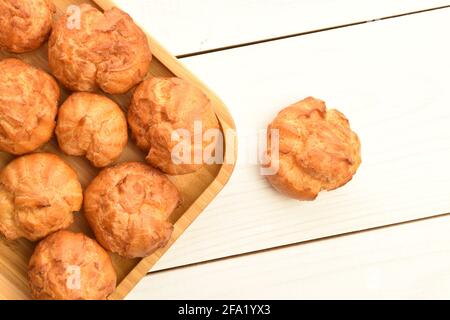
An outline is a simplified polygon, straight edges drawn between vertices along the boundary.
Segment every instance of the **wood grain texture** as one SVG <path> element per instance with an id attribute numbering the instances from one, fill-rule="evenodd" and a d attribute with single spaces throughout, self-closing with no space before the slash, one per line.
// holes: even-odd
<path id="1" fill-rule="evenodd" d="M 111 298 L 116 299 L 122 298 L 159 258 L 164 252 L 199 214 L 224 186 L 232 172 L 235 161 L 231 161 L 225 165 L 217 165 L 205 166 L 197 173 L 169 178 L 178 186 L 183 198 L 183 205 L 175 211 L 171 217 L 171 221 L 175 224 L 175 230 L 168 246 L 158 251 L 153 255 L 145 259 L 128 260 L 112 254 L 114 266 L 118 274 L 118 288 Z M 35 245 L 25 240 L 8 242 L 4 239 L 0 239 L 0 299 L 18 299 L 29 298 L 27 279 L 27 264 Z M 210 98 L 223 130 L 234 130 L 234 123 L 225 106 L 215 95 L 173 57 L 168 54 L 159 44 L 149 37 L 149 42 L 154 55 L 149 76 L 171 76 L 175 75 L 193 82 L 203 89 Z M 85 158 L 64 156 L 57 146 L 57 142 L 54 139 L 40 150 L 59 154 L 76 170 L 83 186 L 85 188 L 98 172 Z M 46 45 L 36 51 L 21 55 L 12 55 L 0 51 L 0 57 L 14 56 L 49 71 L 47 61 L 47 49 Z M 145 155 L 130 141 L 121 158 L 116 162 L 133 161 L 144 161 Z M 82 231 L 93 236 L 85 221 L 83 216 L 80 212 L 76 217 L 76 221 L 71 230 Z M 60 0 L 54 1 L 58 9 L 58 14 L 64 12 L 69 4 L 78 4 L 88 2 L 80 0 Z M 129 103 L 131 92 L 127 95 L 115 96 L 109 96 L 126 110 Z M 9 155 L 2 153 L 0 159 L 2 167 L 13 158 Z M 107 7 L 111 5 L 108 1 L 99 1 L 100 6 Z M 63 91 L 63 101 L 67 96 L 69 92 Z M 234 154 L 228 159 L 235 159 Z"/>
<path id="2" fill-rule="evenodd" d="M 219 195 L 180 239 L 154 267 L 153 271 L 264 249 L 450 212 L 450 131 L 448 125 L 450 117 L 450 97 L 448 77 L 450 73 L 450 45 L 444 38 L 450 27 L 450 10 L 446 9 L 274 42 L 184 59 L 184 63 L 212 87 L 225 101 L 236 121 L 240 143 L 238 164 L 231 180 Z M 361 137 L 363 163 L 353 180 L 343 188 L 323 194 L 314 202 L 299 202 L 285 198 L 273 190 L 259 173 L 257 165 L 248 164 L 246 157 L 255 153 L 255 137 L 257 130 L 264 129 L 280 108 L 310 95 L 324 99 L 330 107 L 338 108 L 347 115 L 353 128 Z"/>
<path id="3" fill-rule="evenodd" d="M 126 299 L 305 299 L 450 299 L 450 217 L 446 216 L 331 239 L 292 246 L 287 248 L 233 258 L 152 274 L 141 281 Z"/>
<path id="4" fill-rule="evenodd" d="M 117 5 L 133 15 L 133 17 L 174 55 L 180 55 L 256 41 L 353 23 L 366 21 L 450 4 L 450 0 L 402 0 L 398 1 L 386 0 L 342 0 L 338 1 L 328 0 L 301 1 L 295 0 L 234 0 L 222 1 L 200 0 L 155 0 L 151 1 L 133 0 L 116 0 Z"/>

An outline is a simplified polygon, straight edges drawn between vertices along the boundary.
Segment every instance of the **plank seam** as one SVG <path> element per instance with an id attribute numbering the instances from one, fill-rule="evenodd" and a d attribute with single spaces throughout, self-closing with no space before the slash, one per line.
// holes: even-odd
<path id="1" fill-rule="evenodd" d="M 361 234 L 365 233 L 394 227 L 396 226 L 412 224 L 418 222 L 442 218 L 443 217 L 450 216 L 450 211 L 449 213 L 445 213 L 433 215 L 416 219 L 410 220 L 384 225 L 363 229 L 340 233 L 322 237 L 280 245 L 262 249 L 240 253 L 232 255 L 216 258 L 170 267 L 154 271 L 149 271 L 146 275 L 146 277 L 156 274 L 178 270 L 222 261 L 253 255 L 264 253 L 271 251 L 275 251 L 298 246 L 330 240 L 338 238 Z"/>
<path id="2" fill-rule="evenodd" d="M 270 42 L 292 38 L 311 34 L 324 32 L 339 29 L 356 26 L 368 23 L 373 23 L 381 21 L 412 15 L 423 13 L 450 8 L 450 5 L 443 6 L 420 10 L 383 17 L 366 20 L 330 27 L 324 28 L 303 32 L 280 36 L 259 40 L 232 45 L 190 53 L 175 56 L 179 59 L 181 59 L 201 55 L 217 52 L 235 49 L 248 46 L 261 44 Z"/>

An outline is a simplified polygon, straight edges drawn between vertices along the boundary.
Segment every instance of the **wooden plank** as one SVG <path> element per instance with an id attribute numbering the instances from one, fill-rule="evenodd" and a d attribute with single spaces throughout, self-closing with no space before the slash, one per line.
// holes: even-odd
<path id="1" fill-rule="evenodd" d="M 343 0 L 339 1 L 325 0 L 306 1 L 288 0 L 245 0 L 212 1 L 206 0 L 173 0 L 153 1 L 131 0 L 115 0 L 118 6 L 131 14 L 140 24 L 160 41 L 175 55 L 179 55 L 229 46 L 276 37 L 375 19 L 442 6 L 450 4 L 450 0 L 402 0 L 398 1 L 386 0 Z"/>
<path id="2" fill-rule="evenodd" d="M 446 9 L 290 39 L 184 59 L 184 63 L 193 70 L 221 96 L 230 108 L 237 125 L 240 145 L 238 165 L 228 185 L 152 270 L 157 270 L 359 230 L 450 212 L 450 173 L 448 166 L 450 159 L 449 101 L 450 45 L 445 39 L 450 26 L 450 10 Z M 325 99 L 330 107 L 337 107 L 349 117 L 352 127 L 361 137 L 363 162 L 353 181 L 339 190 L 322 194 L 313 202 L 298 202 L 277 194 L 259 174 L 257 166 L 246 163 L 245 158 L 249 153 L 248 148 L 257 142 L 246 139 L 264 127 L 275 115 L 278 109 L 309 95 Z"/>
<path id="3" fill-rule="evenodd" d="M 449 299 L 450 293 L 450 217 L 446 216 L 327 240 L 251 255 L 152 274 L 143 279 L 127 299 Z"/>

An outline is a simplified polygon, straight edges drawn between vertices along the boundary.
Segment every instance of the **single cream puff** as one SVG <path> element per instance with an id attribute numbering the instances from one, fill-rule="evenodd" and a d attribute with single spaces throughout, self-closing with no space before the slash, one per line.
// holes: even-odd
<path id="1" fill-rule="evenodd" d="M 85 156 L 95 167 L 104 167 L 109 165 L 119 158 L 127 144 L 128 140 L 127 122 L 124 113 L 115 102 L 103 96 L 91 93 L 75 93 L 66 100 L 59 110 L 56 131 L 56 135 L 60 147 L 66 154 L 74 156 Z"/>
<path id="2" fill-rule="evenodd" d="M 34 50 L 40 47 L 47 39 L 52 27 L 53 17 L 56 10 L 52 0 L 0 0 L 0 48 L 3 48 L 10 52 L 17 53 L 22 53 Z"/>
<path id="3" fill-rule="evenodd" d="M 53 74 L 65 86 L 73 91 L 91 92 L 99 88 L 110 94 L 123 94 L 142 81 L 148 73 L 152 56 L 146 35 L 133 21 L 129 15 L 116 8 L 103 12 L 87 4 L 82 4 L 78 7 L 79 13 L 74 10 L 61 17 L 54 25 L 49 41 L 49 50 L 48 54 L 49 64 Z"/>
<path id="4" fill-rule="evenodd" d="M 85 191 L 84 211 L 89 224 L 93 230 L 97 239 L 104 248 L 127 258 L 145 257 L 151 254 L 159 248 L 165 246 L 171 235 L 173 228 L 172 224 L 168 220 L 171 214 L 180 202 L 180 195 L 175 185 L 164 175 L 157 170 L 142 163 L 125 163 L 103 170 L 92 182 Z"/>
<path id="5" fill-rule="evenodd" d="M 0 62 L 0 151 L 6 152 L 16 155 L 21 155 L 34 151 L 50 140 L 53 134 L 58 103 L 60 96 L 60 90 L 58 85 L 52 77 L 43 71 L 17 59 L 5 59 Z"/>
<path id="6" fill-rule="evenodd" d="M 212 143 L 215 151 L 219 145 L 214 146 L 215 141 L 204 139 L 205 133 L 211 130 L 220 131 L 220 126 L 209 99 L 199 88 L 184 80 L 177 78 L 154 78 L 144 81 L 137 89 L 133 96 L 128 112 L 128 121 L 132 135 L 138 146 L 148 154 L 146 159 L 148 163 L 166 173 L 172 175 L 179 175 L 191 173 L 198 170 L 214 156 L 215 152 L 208 153 L 204 152 Z"/>
<path id="7" fill-rule="evenodd" d="M 55 231 L 69 227 L 73 221 L 73 213 L 81 209 L 83 196 L 82 188 L 75 171 L 59 157 L 53 154 L 45 153 L 37 153 L 18 158 L 9 163 L 0 173 L 0 231 L 8 240 L 14 240 L 22 237 L 32 241 L 38 240 Z"/>
<path id="8" fill-rule="evenodd" d="M 277 172 L 266 176 L 268 180 L 278 191 L 291 197 L 302 200 L 314 200 L 321 190 L 331 190 L 341 187 L 351 180 L 361 162 L 361 149 L 359 137 L 351 130 L 348 119 L 337 110 L 331 109 L 327 110 L 325 103 L 320 100 L 309 97 L 282 110 L 268 127 L 268 154 L 271 168 L 277 168 Z M 273 152 L 278 148 L 280 152 Z"/>
<path id="9" fill-rule="evenodd" d="M 109 255 L 97 242 L 83 234 L 66 231 L 59 231 L 42 240 L 37 246 L 30 260 L 28 274 L 32 297 L 41 300 L 104 300 L 115 290 L 117 277 Z"/>

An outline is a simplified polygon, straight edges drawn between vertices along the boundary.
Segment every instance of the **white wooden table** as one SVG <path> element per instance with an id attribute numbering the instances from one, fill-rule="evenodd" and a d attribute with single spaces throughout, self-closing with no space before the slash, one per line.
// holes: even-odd
<path id="1" fill-rule="evenodd" d="M 240 141 L 239 163 L 228 185 L 127 298 L 132 299 L 245 298 L 450 298 L 450 216 L 450 150 L 450 1 L 413 0 L 405 1 L 332 0 L 298 1 L 289 0 L 243 1 L 174 0 L 164 1 L 116 0 L 119 4 L 217 93 L 229 108 L 236 122 Z M 363 145 L 363 164 L 352 182 L 337 191 L 322 194 L 314 203 L 289 200 L 275 192 L 258 173 L 257 166 L 248 162 L 257 131 L 264 128 L 280 108 L 310 95 L 324 99 L 330 107 L 337 107 L 348 116 Z"/>

